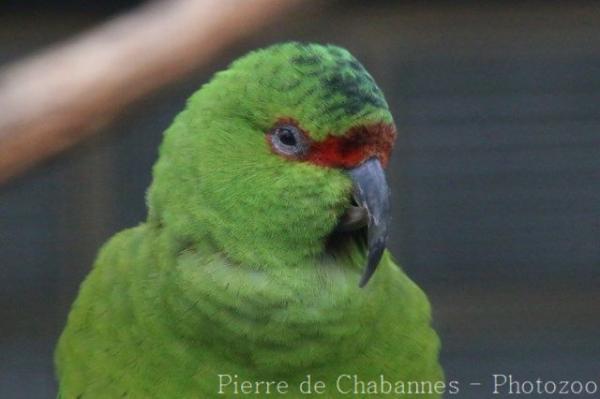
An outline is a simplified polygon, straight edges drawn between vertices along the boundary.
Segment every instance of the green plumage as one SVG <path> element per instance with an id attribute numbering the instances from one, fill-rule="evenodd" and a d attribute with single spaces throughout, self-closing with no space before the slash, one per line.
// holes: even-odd
<path id="1" fill-rule="evenodd" d="M 377 379 L 382 373 L 388 380 L 439 381 L 444 379 L 437 360 L 439 341 L 431 327 L 428 300 L 386 253 L 370 283 L 362 289 L 357 286 L 367 253 L 360 240 L 348 239 L 331 251 L 325 243 L 348 204 L 352 183 L 343 170 L 290 160 L 273 153 L 264 136 L 279 118 L 293 118 L 318 141 L 360 125 L 393 122 L 385 101 L 370 75 L 348 52 L 337 47 L 288 43 L 253 52 L 237 61 L 194 94 L 166 133 L 148 196 L 149 217 L 145 223 L 115 235 L 101 250 L 93 270 L 82 285 L 56 353 L 61 398 L 203 398 L 244 396 L 218 395 L 219 374 L 239 375 L 240 380 L 288 380 L 290 387 L 287 398 L 301 397 L 296 386 L 308 374 L 327 383 L 327 397 L 336 397 L 335 380 L 341 374 L 357 374 L 362 380 Z"/>

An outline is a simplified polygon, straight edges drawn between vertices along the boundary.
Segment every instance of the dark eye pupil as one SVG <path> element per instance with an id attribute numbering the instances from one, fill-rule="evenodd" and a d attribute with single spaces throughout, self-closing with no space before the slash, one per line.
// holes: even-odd
<path id="1" fill-rule="evenodd" d="M 288 129 L 281 129 L 279 134 L 279 138 L 281 142 L 285 145 L 291 146 L 295 146 L 296 144 L 296 138 L 292 131 Z"/>

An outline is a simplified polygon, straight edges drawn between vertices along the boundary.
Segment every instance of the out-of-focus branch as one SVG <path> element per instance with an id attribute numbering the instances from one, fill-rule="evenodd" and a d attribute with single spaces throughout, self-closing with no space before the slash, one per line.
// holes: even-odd
<path id="1" fill-rule="evenodd" d="M 94 132 L 102 123 L 116 114 L 126 105 L 143 95 L 179 77 L 211 59 L 222 49 L 236 40 L 257 29 L 279 14 L 295 5 L 298 1 L 284 0 L 163 0 L 149 3 L 136 10 L 115 19 L 79 37 L 25 60 L 9 66 L 0 72 L 0 184 L 42 160 L 67 148 Z"/>

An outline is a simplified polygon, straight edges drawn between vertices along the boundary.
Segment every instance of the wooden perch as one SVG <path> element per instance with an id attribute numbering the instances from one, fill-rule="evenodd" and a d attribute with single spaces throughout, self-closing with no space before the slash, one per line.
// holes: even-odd
<path id="1" fill-rule="evenodd" d="M 128 14 L 119 17 L 75 39 L 7 67 L 0 72 L 0 184 L 43 160 L 73 145 L 92 133 L 107 120 L 116 115 L 123 107 L 147 93 L 181 76 L 211 59 L 223 48 L 260 27 L 279 14 L 295 5 L 297 1 L 283 0 L 173 0 L 151 2 Z"/>

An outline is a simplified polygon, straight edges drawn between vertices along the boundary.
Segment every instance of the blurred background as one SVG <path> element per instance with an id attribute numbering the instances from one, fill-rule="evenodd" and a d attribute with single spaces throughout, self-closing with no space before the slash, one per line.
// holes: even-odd
<path id="1" fill-rule="evenodd" d="M 137 100 L 91 138 L 0 187 L 0 398 L 55 398 L 56 390 L 52 360 L 53 349 L 79 285 L 90 268 L 100 245 L 115 232 L 145 220 L 145 196 L 162 134 L 191 93 L 231 61 L 249 50 L 280 41 L 295 40 L 335 43 L 347 48 L 367 67 L 386 94 L 400 132 L 389 173 L 395 218 L 390 247 L 412 278 L 427 291 L 433 306 L 436 327 L 443 341 L 442 362 L 449 378 L 462 381 L 462 398 L 490 397 L 491 373 L 511 373 L 519 379 L 595 379 L 600 386 L 600 38 L 600 3 L 592 1 L 449 2 L 437 1 L 334 1 L 305 3 L 237 40 L 188 74 Z M 5 65 L 84 31 L 138 5 L 139 1 L 5 0 L 0 4 L 0 63 Z M 482 387 L 465 387 L 471 381 L 484 383 Z"/>

